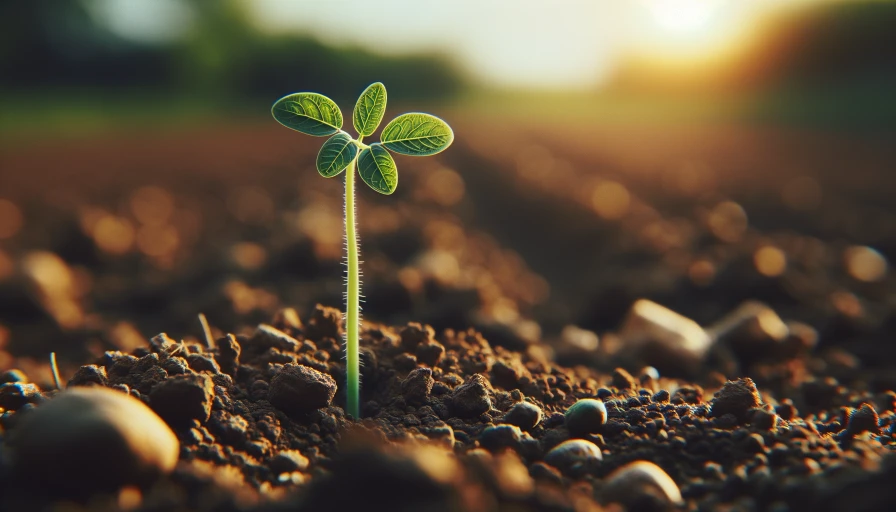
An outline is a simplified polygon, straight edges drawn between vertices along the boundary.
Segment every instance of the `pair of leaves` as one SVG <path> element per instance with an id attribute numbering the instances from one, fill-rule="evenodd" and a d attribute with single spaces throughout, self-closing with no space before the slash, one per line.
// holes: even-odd
<path id="1" fill-rule="evenodd" d="M 391 194 L 397 188 L 397 167 L 387 149 L 397 153 L 412 156 L 426 156 L 438 153 L 447 148 L 453 141 L 453 133 L 447 123 L 432 115 L 421 113 L 404 114 L 391 121 L 383 130 L 380 143 L 373 144 L 358 152 L 359 144 L 341 129 L 343 121 L 341 112 L 335 102 L 324 96 L 316 93 L 297 93 L 286 96 L 277 101 L 272 108 L 273 117 L 286 127 L 314 136 L 331 136 L 323 145 L 317 159 L 317 169 L 323 177 L 336 177 L 357 158 L 359 174 L 364 182 L 376 191 L 385 194 Z M 368 136 L 374 133 L 382 120 L 386 105 L 386 88 L 378 82 L 369 86 L 360 96 L 355 106 L 352 119 L 355 128 L 361 136 Z"/>

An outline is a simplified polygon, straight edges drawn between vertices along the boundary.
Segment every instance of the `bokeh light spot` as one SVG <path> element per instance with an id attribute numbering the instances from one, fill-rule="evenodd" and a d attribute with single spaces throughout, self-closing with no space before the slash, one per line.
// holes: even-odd
<path id="1" fill-rule="evenodd" d="M 844 260 L 847 271 L 851 277 L 857 280 L 865 282 L 873 282 L 878 281 L 884 278 L 888 271 L 888 263 L 884 256 L 874 249 L 866 246 L 851 246 L 844 251 Z"/>
<path id="2" fill-rule="evenodd" d="M 630 195 L 626 187 L 618 182 L 610 181 L 606 181 L 597 185 L 592 194 L 592 206 L 599 216 L 609 220 L 619 219 L 627 213 L 630 203 Z"/>
<path id="3" fill-rule="evenodd" d="M 780 249 L 769 244 L 758 249 L 754 254 L 754 264 L 758 272 L 764 276 L 769 277 L 777 277 L 785 272 L 787 265 L 787 258 L 785 253 Z"/>
<path id="4" fill-rule="evenodd" d="M 174 198 L 170 193 L 160 187 L 152 186 L 146 186 L 135 191 L 131 198 L 130 203 L 131 209 L 134 215 L 140 223 L 145 225 L 160 226 L 169 222 L 173 215 L 174 209 Z"/>
<path id="5" fill-rule="evenodd" d="M 732 201 L 725 201 L 720 203 L 709 213 L 708 224 L 711 231 L 716 237 L 725 242 L 736 242 L 742 237 L 748 226 L 748 219 L 745 210 L 738 204 Z"/>

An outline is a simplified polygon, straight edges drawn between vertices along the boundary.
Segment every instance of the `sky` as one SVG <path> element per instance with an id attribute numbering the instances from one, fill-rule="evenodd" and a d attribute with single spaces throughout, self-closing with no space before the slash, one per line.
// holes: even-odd
<path id="1" fill-rule="evenodd" d="M 308 34 L 330 44 L 361 46 L 375 52 L 393 54 L 435 51 L 448 55 L 481 82 L 497 86 L 527 88 L 590 88 L 608 79 L 621 61 L 633 54 L 672 59 L 696 58 L 722 51 L 745 39 L 764 14 L 784 7 L 830 0 L 401 0 L 245 0 L 254 22 L 265 31 Z M 185 0 L 94 0 L 111 26 L 131 37 L 148 39 L 170 37 L 190 24 Z"/>

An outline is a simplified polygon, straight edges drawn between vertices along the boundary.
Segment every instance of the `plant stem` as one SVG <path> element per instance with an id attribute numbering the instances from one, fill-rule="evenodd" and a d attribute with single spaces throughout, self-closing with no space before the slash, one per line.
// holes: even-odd
<path id="1" fill-rule="evenodd" d="M 359 385 L 360 371 L 359 365 L 360 289 L 359 260 L 359 245 L 356 230 L 354 196 L 355 170 L 355 161 L 353 160 L 346 170 L 345 193 L 345 218 L 347 261 L 346 326 L 346 363 L 347 385 L 346 389 L 347 405 L 347 413 L 358 419 L 360 415 Z M 359 143 L 363 136 L 358 136 Z"/>

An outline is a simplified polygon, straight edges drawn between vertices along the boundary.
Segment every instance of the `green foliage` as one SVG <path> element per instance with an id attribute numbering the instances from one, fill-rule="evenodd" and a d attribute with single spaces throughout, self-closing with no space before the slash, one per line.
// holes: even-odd
<path id="1" fill-rule="evenodd" d="M 386 195 L 392 194 L 396 189 L 398 180 L 397 169 L 396 165 L 392 157 L 386 149 L 380 144 L 376 143 L 365 149 L 361 153 L 358 158 L 358 168 L 359 174 L 363 181 L 374 190 Z"/>
<path id="2" fill-rule="evenodd" d="M 436 154 L 446 149 L 452 142 L 454 137 L 453 132 L 447 123 L 437 117 L 423 113 L 408 113 L 400 116 L 390 122 L 384 129 L 381 135 L 381 140 L 386 148 L 397 153 L 412 156 L 426 156 Z"/>
<path id="3" fill-rule="evenodd" d="M 319 173 L 328 178 L 336 176 L 346 169 L 345 213 L 347 259 L 346 331 L 346 411 L 357 419 L 360 412 L 359 366 L 360 286 L 359 251 L 355 223 L 354 190 L 355 162 L 360 179 L 375 191 L 388 196 L 396 190 L 398 182 L 397 166 L 388 150 L 404 155 L 423 156 L 435 154 L 447 148 L 453 142 L 453 131 L 443 120 L 429 114 L 415 113 L 401 115 L 388 124 L 381 135 L 381 143 L 365 145 L 362 140 L 376 131 L 384 116 L 386 105 L 386 89 L 382 83 L 377 82 L 366 88 L 356 103 L 352 118 L 353 124 L 359 135 L 356 140 L 342 130 L 343 117 L 338 107 L 331 99 L 316 93 L 295 93 L 280 99 L 272 106 L 272 114 L 277 121 L 287 127 L 313 136 L 331 136 L 322 146 L 317 157 L 316 166 Z"/>
<path id="4" fill-rule="evenodd" d="M 355 142 L 349 134 L 341 131 L 328 139 L 321 148 L 317 157 L 316 166 L 319 173 L 324 177 L 329 178 L 337 176 L 355 160 L 358 152 L 358 148 Z"/>
<path id="5" fill-rule="evenodd" d="M 290 94 L 275 102 L 272 108 L 272 115 L 279 123 L 288 128 L 313 136 L 326 136 L 334 134 L 341 129 L 343 122 L 342 114 L 335 102 L 325 96 L 315 93 L 303 93 Z"/>
<path id="6" fill-rule="evenodd" d="M 357 102 L 353 114 L 353 123 L 356 130 L 361 136 L 369 136 L 373 134 L 379 125 L 385 113 L 387 95 L 385 87 L 382 83 L 378 82 L 372 84 L 362 93 Z"/>

